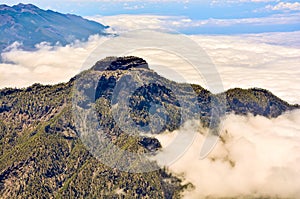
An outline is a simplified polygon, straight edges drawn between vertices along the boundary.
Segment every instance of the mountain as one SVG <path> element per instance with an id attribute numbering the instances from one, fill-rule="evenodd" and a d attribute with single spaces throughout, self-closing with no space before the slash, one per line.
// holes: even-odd
<path id="1" fill-rule="evenodd" d="M 32 50 L 36 44 L 43 42 L 54 44 L 58 43 L 62 45 L 65 45 L 72 42 L 77 39 L 80 40 L 86 40 L 90 35 L 95 34 L 106 35 L 105 30 L 108 27 L 96 22 L 88 20 L 76 15 L 68 14 L 63 14 L 49 10 L 43 10 L 31 4 L 20 4 L 11 7 L 6 5 L 0 5 L 0 51 L 2 51 L 14 42 L 17 41 L 23 44 L 23 48 L 27 50 Z"/>
<path id="2" fill-rule="evenodd" d="M 149 68 L 146 61 L 137 57 L 109 57 L 96 63 L 92 68 L 77 75 L 68 82 L 55 85 L 45 85 L 35 84 L 30 87 L 22 89 L 16 89 L 8 88 L 0 90 L 0 192 L 1 198 L 180 198 L 184 190 L 193 188 L 192 184 L 184 182 L 182 177 L 174 176 L 165 168 L 142 173 L 122 171 L 122 168 L 108 166 L 95 158 L 93 151 L 89 151 L 82 138 L 84 134 L 79 119 L 91 109 L 95 110 L 97 121 L 104 133 L 102 138 L 117 147 L 139 154 L 153 154 L 162 147 L 158 140 L 135 131 L 134 127 L 138 127 L 147 133 L 160 133 L 167 129 L 171 131 L 179 128 L 183 122 L 189 119 L 200 119 L 205 127 L 214 128 L 218 127 L 218 120 L 212 120 L 212 115 L 217 113 L 221 116 L 228 113 L 262 115 L 266 117 L 276 117 L 285 112 L 298 108 L 298 105 L 291 105 L 278 98 L 268 91 L 263 89 L 232 89 L 220 94 L 215 95 L 198 85 L 180 84 L 162 77 Z M 106 150 L 102 158 L 113 159 L 116 154 Z M 120 165 L 127 161 L 121 154 L 117 154 Z M 136 169 L 136 164 L 130 164 L 128 168 Z M 93 123 L 93 121 L 84 119 L 85 123 Z M 127 108 L 129 114 L 122 114 Z M 148 162 L 150 164 L 157 166 L 155 162 Z M 128 100 L 122 100 L 129 96 Z M 150 126 L 153 121 L 155 125 Z"/>

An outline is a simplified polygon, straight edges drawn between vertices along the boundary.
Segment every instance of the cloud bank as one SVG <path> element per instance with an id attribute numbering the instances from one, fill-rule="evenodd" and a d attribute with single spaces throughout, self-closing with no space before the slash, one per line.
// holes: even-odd
<path id="1" fill-rule="evenodd" d="M 204 48 L 215 64 L 223 81 L 224 88 L 226 89 L 236 87 L 248 88 L 255 87 L 259 87 L 268 89 L 283 99 L 285 99 L 292 103 L 299 103 L 300 98 L 298 86 L 297 86 L 300 82 L 300 47 L 290 47 L 265 43 L 260 41 L 256 41 L 252 37 L 242 36 L 236 36 L 232 37 L 228 36 L 201 36 L 203 37 L 195 36 L 191 37 Z"/>
<path id="2" fill-rule="evenodd" d="M 194 190 L 185 192 L 185 198 L 224 198 L 222 197 L 234 198 L 299 198 L 300 194 L 300 110 L 288 113 L 274 119 L 270 119 L 260 116 L 237 116 L 232 114 L 227 116 L 223 121 L 222 126 L 221 138 L 211 153 L 204 159 L 199 159 L 201 146 L 203 144 L 207 130 L 195 125 L 188 124 L 190 131 L 197 131 L 198 135 L 193 144 L 182 157 L 169 167 L 172 171 L 178 174 L 183 175 L 188 182 L 192 182 L 195 186 Z M 162 143 L 165 148 L 168 144 L 181 130 L 177 132 L 171 133 L 157 137 Z M 162 153 L 173 153 L 163 149 Z M 187 125 L 182 130 L 186 131 Z"/>
<path id="3" fill-rule="evenodd" d="M 78 42 L 65 46 L 50 46 L 46 43 L 37 44 L 37 51 L 26 51 L 16 48 L 12 48 L 9 52 L 1 53 L 3 60 L 7 63 L 0 63 L 0 87 L 26 87 L 38 82 L 44 84 L 53 84 L 61 82 L 65 82 L 80 72 L 83 63 L 87 57 L 99 44 L 106 39 L 96 35 L 90 37 L 88 41 L 83 43 Z"/>
<path id="4" fill-rule="evenodd" d="M 115 31 L 120 32 L 124 31 L 137 29 L 156 28 L 167 28 L 183 32 L 195 32 L 217 34 L 220 32 L 228 31 L 230 33 L 241 32 L 246 28 L 245 32 L 249 31 L 262 30 L 263 27 L 269 27 L 265 29 L 266 32 L 270 32 L 270 30 L 277 30 L 281 27 L 283 32 L 287 27 L 291 28 L 299 25 L 300 17 L 300 13 L 295 13 L 289 13 L 273 14 L 268 16 L 262 17 L 236 18 L 224 19 L 212 18 L 200 20 L 192 19 L 188 17 L 182 16 L 169 16 L 147 15 L 130 15 L 122 14 L 124 15 L 104 16 L 91 16 L 86 18 L 111 26 Z M 271 9 L 269 6 L 267 9 Z M 214 31 L 210 31 L 211 28 Z"/>

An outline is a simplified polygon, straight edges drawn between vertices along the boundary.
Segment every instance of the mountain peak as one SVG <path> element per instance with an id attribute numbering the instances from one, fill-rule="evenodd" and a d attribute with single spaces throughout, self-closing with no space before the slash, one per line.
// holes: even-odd
<path id="1" fill-rule="evenodd" d="M 32 4 L 27 4 L 19 3 L 19 4 L 12 6 L 15 10 L 23 10 L 21 9 L 30 10 L 35 10 L 40 9 L 38 7 Z"/>
<path id="2" fill-rule="evenodd" d="M 103 71 L 107 70 L 111 71 L 118 70 L 127 70 L 133 68 L 138 68 L 149 69 L 148 64 L 144 59 L 138 57 L 132 56 L 128 56 L 124 57 L 108 57 L 97 62 L 92 68 L 94 70 L 99 71 Z"/>
<path id="3" fill-rule="evenodd" d="M 0 11 L 11 10 L 13 10 L 11 7 L 5 4 L 0 4 Z"/>

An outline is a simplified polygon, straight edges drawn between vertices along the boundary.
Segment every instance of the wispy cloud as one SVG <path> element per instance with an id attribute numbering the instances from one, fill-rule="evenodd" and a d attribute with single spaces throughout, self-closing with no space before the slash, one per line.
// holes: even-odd
<path id="1" fill-rule="evenodd" d="M 218 5 L 223 4 L 221 5 L 230 4 L 234 4 L 247 3 L 251 2 L 250 3 L 252 2 L 253 3 L 262 3 L 273 2 L 277 2 L 280 0 L 212 0 L 211 3 L 213 5 Z"/>
<path id="2" fill-rule="evenodd" d="M 173 25 L 177 26 L 192 27 L 190 26 L 199 27 L 208 25 L 211 26 L 223 26 L 244 25 L 261 25 L 259 26 L 265 25 L 269 25 L 288 24 L 299 23 L 300 18 L 300 14 L 291 14 L 287 15 L 283 14 L 275 14 L 277 15 L 272 15 L 267 17 L 253 18 L 249 18 L 229 19 L 215 19 L 199 20 L 195 20 L 183 19 L 176 23 L 173 23 Z"/>
<path id="3" fill-rule="evenodd" d="M 300 11 L 300 3 L 298 2 L 292 2 L 294 3 L 286 2 L 279 2 L 278 4 L 274 5 L 267 5 L 266 8 L 270 10 L 277 11 L 289 11 L 287 10 L 296 11 Z"/>
<path id="4" fill-rule="evenodd" d="M 123 6 L 124 9 L 127 10 L 134 10 L 143 9 L 144 7 L 144 5 L 130 5 L 126 3 L 124 3 Z"/>
<path id="5" fill-rule="evenodd" d="M 120 2 L 118 3 L 127 2 L 144 2 L 142 3 L 147 2 L 143 0 L 67 0 L 69 1 L 80 2 L 78 1 L 83 2 Z M 158 3 L 167 2 L 176 2 L 185 3 L 189 1 L 190 0 L 147 0 L 148 3 L 149 2 L 154 2 Z M 202 0 L 204 1 L 206 0 Z"/>

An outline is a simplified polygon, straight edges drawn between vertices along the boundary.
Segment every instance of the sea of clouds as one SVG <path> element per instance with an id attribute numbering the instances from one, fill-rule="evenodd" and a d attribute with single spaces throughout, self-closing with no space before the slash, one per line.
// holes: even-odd
<path id="1" fill-rule="evenodd" d="M 300 103 L 300 93 L 298 89 L 300 82 L 300 46 L 294 46 L 298 41 L 299 32 L 291 32 L 289 33 L 276 33 L 247 35 L 225 36 L 191 35 L 187 37 L 193 42 L 197 43 L 200 48 L 204 49 L 212 61 L 220 76 L 225 90 L 235 87 L 247 88 L 256 87 L 266 88 L 281 98 L 291 103 Z M 1 54 L 5 63 L 0 63 L 0 87 L 25 87 L 37 82 L 44 84 L 52 84 L 60 82 L 65 82 L 82 70 L 91 66 L 84 66 L 85 61 L 94 50 L 100 46 L 105 41 L 110 39 L 94 35 L 86 42 L 77 42 L 64 46 L 50 46 L 46 43 L 37 45 L 38 50 L 33 52 L 20 50 L 17 46 L 12 48 L 7 52 Z M 183 77 L 185 81 L 200 84 L 205 87 L 205 83 L 194 70 L 196 68 L 187 63 L 180 57 L 162 49 L 149 50 L 141 49 L 132 49 L 132 52 L 126 52 L 126 55 L 133 55 L 140 56 L 147 60 L 151 68 L 157 71 L 165 77 L 179 81 L 180 79 L 169 71 L 175 71 Z M 289 38 L 286 44 L 282 42 L 285 38 Z M 114 46 L 110 49 L 113 56 Z M 98 57 L 101 57 L 101 50 Z"/>
<path id="2" fill-rule="evenodd" d="M 170 170 L 179 175 L 183 175 L 187 182 L 195 184 L 195 189 L 184 194 L 185 198 L 194 198 L 247 197 L 300 198 L 300 110 L 283 114 L 277 118 L 270 119 L 259 116 L 238 116 L 231 114 L 226 116 L 222 122 L 221 138 L 211 153 L 205 159 L 200 159 L 200 150 L 205 138 L 206 131 L 196 122 L 176 131 L 197 131 L 197 137 L 189 149 L 179 159 L 169 166 Z M 226 36 L 192 35 L 187 37 L 204 49 L 216 67 L 221 78 L 225 90 L 234 87 L 248 88 L 253 87 L 259 87 L 268 89 L 276 95 L 290 103 L 300 103 L 300 49 L 298 36 L 299 32 L 279 33 Z M 84 63 L 88 56 L 100 45 L 109 39 L 92 35 L 86 43 L 77 42 L 66 46 L 50 46 L 46 44 L 38 44 L 38 50 L 33 52 L 23 51 L 16 47 L 12 47 L 8 52 L 2 53 L 2 57 L 5 62 L 0 64 L 0 87 L 25 87 L 37 82 L 44 84 L 51 84 L 67 81 L 85 68 Z M 140 56 L 147 60 L 151 68 L 157 71 L 163 76 L 180 81 L 169 69 L 174 70 L 183 77 L 186 82 L 199 83 L 205 87 L 205 81 L 195 72 L 195 68 L 184 61 L 179 57 L 162 49 L 158 50 L 133 49 L 129 54 Z M 164 149 L 177 134 L 173 132 L 164 134 L 157 138 L 163 143 L 162 153 L 173 153 Z"/>
<path id="3" fill-rule="evenodd" d="M 275 43 L 276 39 L 281 40 L 288 36 L 287 32 L 281 37 L 274 33 L 274 39 L 267 38 L 264 40 L 257 35 L 221 36 L 191 35 L 187 37 L 204 49 L 214 64 L 221 78 L 225 90 L 235 87 L 247 88 L 258 87 L 264 88 L 269 90 L 279 97 L 291 103 L 300 103 L 300 94 L 299 90 L 300 80 L 300 47 L 294 47 L 270 43 Z M 52 84 L 60 82 L 65 82 L 88 66 L 84 66 L 85 61 L 94 50 L 105 41 L 110 39 L 98 36 L 91 36 L 88 42 L 83 43 L 79 42 L 65 46 L 50 46 L 46 44 L 39 44 L 37 51 L 32 52 L 20 50 L 16 46 L 9 51 L 1 54 L 5 63 L 0 63 L 0 87 L 25 87 L 37 82 L 44 84 Z M 180 57 L 162 49 L 147 50 L 143 49 L 134 49 L 126 54 L 140 56 L 147 60 L 151 68 L 157 71 L 162 75 L 168 78 L 179 81 L 183 78 L 177 78 L 176 73 L 170 73 L 170 68 L 185 79 L 184 81 L 200 84 L 206 88 L 205 81 L 200 78 L 194 67 L 187 63 Z M 115 47 L 110 48 L 112 56 Z M 99 51 L 99 58 L 103 57 Z M 293 37 L 296 33 L 290 33 Z"/>

